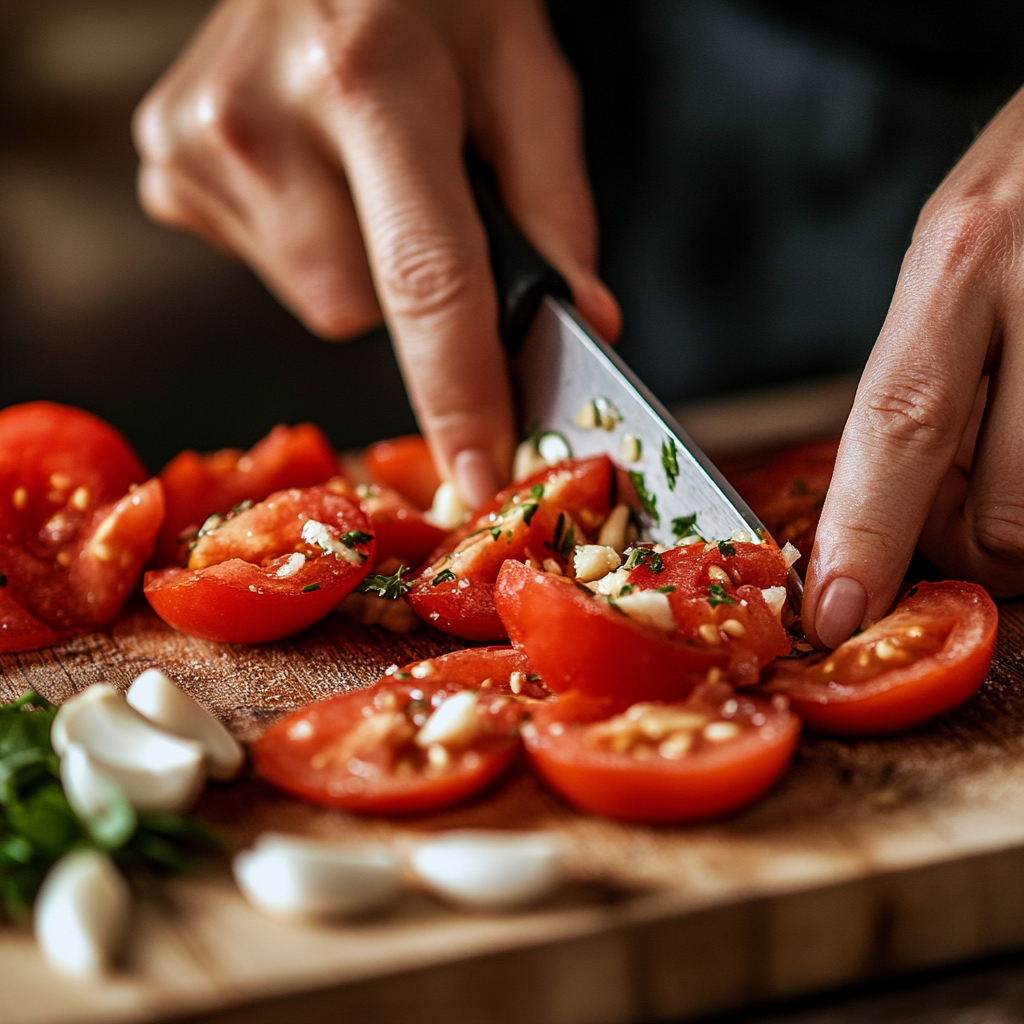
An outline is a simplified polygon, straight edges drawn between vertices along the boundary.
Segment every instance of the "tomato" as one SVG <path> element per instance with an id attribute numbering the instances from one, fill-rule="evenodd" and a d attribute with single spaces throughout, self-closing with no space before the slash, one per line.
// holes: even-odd
<path id="1" fill-rule="evenodd" d="M 260 643 L 297 633 L 324 616 L 361 581 L 372 563 L 374 543 L 366 517 L 352 501 L 323 487 L 277 491 L 261 503 L 206 522 L 192 550 L 187 569 L 174 567 L 146 573 L 144 594 L 158 615 L 176 629 L 204 639 L 232 643 Z"/>
<path id="2" fill-rule="evenodd" d="M 685 701 L 668 703 L 633 703 L 587 699 L 575 692 L 538 706 L 523 733 L 529 758 L 545 782 L 568 802 L 585 811 L 623 820 L 653 823 L 695 821 L 731 812 L 754 800 L 778 781 L 792 758 L 800 731 L 800 719 L 787 708 L 785 698 L 772 700 L 735 694 L 729 686 L 706 683 Z"/>
<path id="3" fill-rule="evenodd" d="M 998 614 L 995 605 L 982 587 L 968 583 L 948 581 L 937 583 L 922 583 L 911 589 L 890 614 L 831 652 L 802 661 L 784 659 L 775 663 L 768 689 L 789 695 L 798 714 L 817 732 L 842 736 L 882 735 L 904 730 L 960 704 L 975 693 L 987 675 L 995 646 Z"/>
<path id="4" fill-rule="evenodd" d="M 6 584 L 0 588 L 0 653 L 31 650 L 50 645 L 58 641 L 57 634 L 47 626 L 27 612 L 8 594 Z"/>
<path id="5" fill-rule="evenodd" d="M 225 449 L 205 456 L 190 450 L 182 451 L 161 472 L 167 503 L 167 518 L 158 543 L 155 565 L 184 564 L 191 535 L 212 514 L 225 512 L 244 500 L 261 501 L 273 492 L 290 487 L 308 487 L 322 484 L 339 472 L 337 460 L 331 444 L 317 426 L 307 423 L 291 427 L 280 424 L 246 453 L 238 449 Z"/>
<path id="6" fill-rule="evenodd" d="M 558 463 L 501 492 L 474 513 L 472 520 L 451 534 L 419 575 L 405 599 L 423 619 L 445 632 L 471 640 L 504 640 L 508 636 L 494 605 L 494 585 L 504 561 L 511 559 L 540 565 L 553 560 L 563 570 L 570 562 L 575 543 L 586 543 L 588 535 L 597 530 L 609 513 L 613 477 L 611 461 L 604 455 Z"/>
<path id="7" fill-rule="evenodd" d="M 163 489 L 156 478 L 125 494 L 145 477 L 145 469 L 118 431 L 87 412 L 44 401 L 11 407 L 0 413 L 0 571 L 6 579 L 5 606 L 14 603 L 45 626 L 58 631 L 94 627 L 110 620 L 128 595 L 152 549 L 164 515 Z M 42 634 L 10 609 L 7 629 L 30 629 L 23 637 L 35 646 Z"/>
<path id="8" fill-rule="evenodd" d="M 724 645 L 683 640 L 615 610 L 609 602 L 594 595 L 567 578 L 534 570 L 524 564 L 510 560 L 501 568 L 495 593 L 495 604 L 514 644 L 522 649 L 549 688 L 558 693 L 575 689 L 591 696 L 613 696 L 641 700 L 670 700 L 683 698 L 712 671 L 726 668 L 730 656 Z"/>
<path id="9" fill-rule="evenodd" d="M 835 438 L 790 447 L 771 453 L 762 453 L 740 460 L 718 464 L 721 470 L 779 543 L 790 542 L 799 550 L 807 564 L 824 501 L 830 483 L 840 439 Z"/>
<path id="10" fill-rule="evenodd" d="M 420 435 L 409 435 L 372 444 L 365 449 L 363 457 L 368 472 L 373 482 L 380 486 L 397 491 L 411 501 L 421 510 L 430 509 L 436 491 L 441 482 L 428 446 Z"/>
<path id="11" fill-rule="evenodd" d="M 628 574 L 624 589 L 670 590 L 667 599 L 676 623 L 678 639 L 724 645 L 729 655 L 728 674 L 735 682 L 747 685 L 757 682 L 760 669 L 777 657 L 790 651 L 791 643 L 776 614 L 768 607 L 762 590 L 779 588 L 771 597 L 782 601 L 788 570 L 783 554 L 775 545 L 732 542 L 714 544 L 695 544 L 658 553 L 651 549 L 637 548 L 631 559 L 643 558 Z"/>
<path id="12" fill-rule="evenodd" d="M 524 716 L 547 691 L 526 679 L 531 670 L 524 656 L 510 647 L 466 650 L 405 666 L 367 688 L 334 696 L 292 713 L 271 726 L 257 741 L 251 751 L 257 771 L 271 783 L 305 800 L 349 811 L 403 814 L 432 810 L 464 800 L 497 779 L 511 765 L 519 748 L 519 726 Z M 446 741 L 419 746 L 415 737 L 445 700 L 462 692 L 471 694 L 457 725 Z"/>

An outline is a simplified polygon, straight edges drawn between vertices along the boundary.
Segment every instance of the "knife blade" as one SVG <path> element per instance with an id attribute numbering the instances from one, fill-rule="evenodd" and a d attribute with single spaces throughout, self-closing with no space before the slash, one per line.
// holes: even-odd
<path id="1" fill-rule="evenodd" d="M 648 537 L 669 546 L 690 527 L 705 539 L 726 540 L 742 530 L 753 539 L 766 535 L 763 524 L 684 429 L 619 356 L 583 319 L 571 304 L 567 285 L 521 235 L 499 202 L 486 170 L 470 154 L 467 159 L 471 184 L 488 237 L 492 270 L 498 291 L 501 337 L 509 354 L 521 432 L 535 434 L 554 433 L 562 435 L 574 457 L 604 453 L 628 470 L 642 507 Z M 803 590 L 801 577 L 791 568 L 788 583 L 790 601 L 799 613 Z"/>

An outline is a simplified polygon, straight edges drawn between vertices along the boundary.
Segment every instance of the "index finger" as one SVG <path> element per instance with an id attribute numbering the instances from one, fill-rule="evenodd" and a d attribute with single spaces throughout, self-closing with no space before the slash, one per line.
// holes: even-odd
<path id="1" fill-rule="evenodd" d="M 957 453 L 970 414 L 996 323 L 984 284 L 989 254 L 969 225 L 955 223 L 945 228 L 934 222 L 913 243 L 905 259 L 890 310 L 867 365 L 841 442 L 832 483 L 823 509 L 807 579 L 803 622 L 809 638 L 831 648 L 837 645 L 859 626 L 884 615 L 896 594 L 936 494 Z"/>

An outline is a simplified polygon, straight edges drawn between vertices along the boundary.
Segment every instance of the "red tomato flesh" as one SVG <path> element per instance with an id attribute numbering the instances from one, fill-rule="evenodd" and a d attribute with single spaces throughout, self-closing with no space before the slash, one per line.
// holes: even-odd
<path id="1" fill-rule="evenodd" d="M 245 500 L 260 502 L 273 492 L 292 487 L 303 488 L 322 484 L 338 473 L 337 458 L 329 441 L 317 426 L 307 423 L 291 427 L 279 425 L 247 452 L 236 449 L 226 449 L 204 456 L 188 449 L 180 453 L 160 473 L 167 499 L 167 518 L 158 543 L 155 561 L 156 565 L 185 564 L 190 537 L 212 513 L 224 513 Z"/>
<path id="2" fill-rule="evenodd" d="M 477 511 L 469 522 L 448 537 L 419 575 L 405 599 L 424 620 L 445 632 L 471 640 L 506 640 L 508 635 L 494 605 L 494 585 L 505 560 L 529 561 L 538 566 L 546 559 L 554 559 L 562 568 L 570 565 L 574 544 L 587 542 L 588 535 L 597 529 L 609 513 L 612 482 L 612 464 L 604 455 L 558 463 L 499 493 Z"/>
<path id="3" fill-rule="evenodd" d="M 325 806 L 364 813 L 405 814 L 425 812 L 465 800 L 491 783 L 508 769 L 519 748 L 519 728 L 525 714 L 536 707 L 546 691 L 536 683 L 525 680 L 531 668 L 521 653 L 507 647 L 470 649 L 405 666 L 365 689 L 337 695 L 292 713 L 271 726 L 252 747 L 253 764 L 265 779 L 295 796 Z M 448 743 L 422 748 L 414 740 L 431 715 L 448 697 L 469 690 L 477 697 L 469 725 Z"/>
<path id="4" fill-rule="evenodd" d="M 351 500 L 322 487 L 278 491 L 263 502 L 208 525 L 191 552 L 188 568 L 172 568 L 146 573 L 144 594 L 158 615 L 177 630 L 208 640 L 233 643 L 260 643 L 291 635 L 321 619 L 361 581 L 372 563 L 374 543 L 367 518 Z M 322 542 L 305 537 L 306 524 L 311 521 L 324 529 Z"/>
<path id="5" fill-rule="evenodd" d="M 363 459 L 367 470 L 374 484 L 399 492 L 422 510 L 430 509 L 436 491 L 441 482 L 428 446 L 420 435 L 409 435 L 375 443 L 367 447 L 363 453 Z"/>
<path id="6" fill-rule="evenodd" d="M 57 642 L 58 636 L 54 631 L 24 610 L 8 593 L 5 584 L 0 590 L 0 653 L 32 650 L 48 646 Z"/>
<path id="7" fill-rule="evenodd" d="M 998 613 L 989 595 L 980 586 L 962 582 L 919 583 L 896 607 L 894 611 L 829 654 L 802 661 L 782 659 L 774 665 L 768 689 L 789 696 L 797 713 L 817 732 L 840 736 L 884 735 L 905 730 L 964 702 L 977 691 L 988 672 L 996 640 Z"/>
<path id="8" fill-rule="evenodd" d="M 696 821 L 728 813 L 750 803 L 777 782 L 790 762 L 800 733 L 800 719 L 787 709 L 785 698 L 772 700 L 736 694 L 725 684 L 706 684 L 683 702 L 634 704 L 585 698 L 578 694 L 568 694 L 537 708 L 523 734 L 529 756 L 538 773 L 555 792 L 581 810 L 622 820 L 651 823 Z"/>

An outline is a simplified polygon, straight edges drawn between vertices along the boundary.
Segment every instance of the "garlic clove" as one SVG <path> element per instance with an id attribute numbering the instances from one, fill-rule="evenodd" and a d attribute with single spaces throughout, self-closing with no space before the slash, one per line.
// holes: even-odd
<path id="1" fill-rule="evenodd" d="M 55 716 L 50 738 L 58 755 L 64 756 L 72 743 L 80 744 L 100 771 L 118 784 L 136 811 L 181 813 L 189 808 L 201 792 L 206 772 L 204 749 L 199 743 L 177 737 L 155 726 L 128 704 L 118 691 L 107 684 L 94 684 L 65 703 Z"/>
<path id="2" fill-rule="evenodd" d="M 244 762 L 244 750 L 221 722 L 196 703 L 159 669 L 154 668 L 145 671 L 133 682 L 126 695 L 129 704 L 158 727 L 176 735 L 200 743 L 206 751 L 209 777 L 219 781 L 228 781 L 238 776 Z"/>
<path id="3" fill-rule="evenodd" d="M 36 940 L 44 957 L 52 967 L 62 973 L 85 978 L 97 977 L 109 969 L 123 942 L 130 913 L 130 889 L 108 855 L 96 850 L 78 850 L 64 856 L 48 873 L 37 896 L 34 909 L 34 920 Z"/>
<path id="4" fill-rule="evenodd" d="M 400 888 L 401 866 L 399 858 L 386 847 L 374 845 L 354 846 L 274 833 L 263 833 L 252 849 L 238 853 L 233 862 L 234 876 L 244 896 L 260 911 L 273 916 L 326 917 L 362 913 L 382 909 L 393 901 Z"/>
<path id="5" fill-rule="evenodd" d="M 563 880 L 563 857 L 558 841 L 544 833 L 509 833 L 467 830 L 450 832 L 418 846 L 410 858 L 412 867 L 421 880 L 437 894 L 461 906 L 477 909 L 505 909 L 533 903 L 554 890 Z"/>

